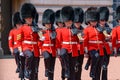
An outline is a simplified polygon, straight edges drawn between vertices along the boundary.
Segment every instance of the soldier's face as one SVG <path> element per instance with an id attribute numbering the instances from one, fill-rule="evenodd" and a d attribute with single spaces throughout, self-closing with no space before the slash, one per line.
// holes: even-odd
<path id="1" fill-rule="evenodd" d="M 92 26 L 96 26 L 97 25 L 97 21 L 90 21 L 90 25 Z"/>
<path id="2" fill-rule="evenodd" d="M 78 22 L 74 23 L 74 24 L 76 28 L 80 28 L 81 24 L 80 22 Z"/>
<path id="3" fill-rule="evenodd" d="M 58 23 L 58 27 L 63 27 L 65 25 L 62 23 L 58 22 L 57 25 Z"/>
<path id="4" fill-rule="evenodd" d="M 32 24 L 32 20 L 34 20 L 30 17 L 26 18 L 25 19 L 26 24 L 32 25 L 30 24 Z"/>
<path id="5" fill-rule="evenodd" d="M 101 26 L 104 26 L 106 22 L 105 20 L 100 20 L 99 22 Z"/>
<path id="6" fill-rule="evenodd" d="M 52 25 L 48 23 L 49 24 L 45 24 L 45 26 L 47 29 L 51 29 L 51 27 Z"/>
<path id="7" fill-rule="evenodd" d="M 65 23 L 65 27 L 71 27 L 71 26 L 73 23 L 71 20 L 69 21 L 63 22 Z"/>
<path id="8" fill-rule="evenodd" d="M 120 24 L 120 20 L 118 20 L 119 25 Z"/>

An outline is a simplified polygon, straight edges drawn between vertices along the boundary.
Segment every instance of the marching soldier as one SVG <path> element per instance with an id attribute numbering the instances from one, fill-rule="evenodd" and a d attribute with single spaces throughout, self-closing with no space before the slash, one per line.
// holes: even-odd
<path id="1" fill-rule="evenodd" d="M 55 22 L 57 26 L 56 31 L 57 34 L 59 34 L 61 30 L 64 26 L 62 19 L 60 13 L 61 15 L 61 10 L 57 10 L 55 14 Z M 62 68 L 61 75 L 62 80 L 66 79 L 65 78 L 65 69 L 63 61 L 62 61 L 60 56 L 58 56 L 60 61 L 61 63 Z M 60 42 L 58 41 L 57 40 L 56 38 L 56 46 L 58 55 L 60 54 L 61 45 L 57 45 L 58 44 L 62 44 L 57 42 Z"/>
<path id="2" fill-rule="evenodd" d="M 78 63 L 76 64 L 76 68 L 75 75 L 76 73 L 75 80 L 81 80 L 82 64 L 83 64 L 84 54 L 84 50 L 83 37 L 83 29 L 84 29 L 81 24 L 82 24 L 84 15 L 84 10 L 83 12 L 82 8 L 75 8 L 74 11 L 74 26 L 77 30 L 78 31 L 77 35 L 79 39 L 80 43 L 78 43 L 78 52 L 79 56 L 78 57 L 78 61 L 77 59 Z"/>
<path id="3" fill-rule="evenodd" d="M 62 68 L 63 66 L 65 70 L 64 77 L 68 79 L 69 80 L 75 80 L 75 73 L 74 75 L 75 70 L 75 66 L 77 61 L 76 62 L 78 55 L 78 51 L 77 47 L 78 39 L 76 31 L 74 30 L 72 24 L 73 26 L 74 15 L 74 11 L 72 7 L 71 6 L 67 6 L 63 7 L 61 11 L 61 15 L 63 22 L 65 26 L 64 29 L 63 27 L 59 33 L 57 33 L 57 39 L 59 42 L 57 43 L 61 43 L 57 45 L 61 45 L 60 55 L 61 59 L 62 63 L 63 61 L 63 65 Z"/>
<path id="4" fill-rule="evenodd" d="M 118 25 L 113 28 L 112 33 L 112 45 L 114 53 L 114 56 L 117 57 L 117 54 L 120 53 L 120 40 L 119 42 L 120 38 L 120 35 L 119 37 L 120 31 L 119 32 L 120 27 L 119 24 L 120 26 L 120 6 L 118 6 L 116 10 L 116 20 L 118 23 Z"/>
<path id="5" fill-rule="evenodd" d="M 92 9 L 86 12 L 85 19 L 86 17 L 86 22 L 90 23 L 89 24 L 87 27 L 87 28 L 84 29 L 84 44 L 85 52 L 88 53 L 88 50 L 91 58 L 91 67 L 90 76 L 92 79 L 93 80 L 100 80 L 100 73 L 99 71 L 101 67 L 99 63 L 100 62 L 99 60 L 100 56 L 103 56 L 104 54 L 103 48 L 104 36 L 102 32 L 102 31 L 101 27 L 97 26 L 97 24 L 99 20 L 99 14 L 97 10 L 97 8 L 95 9 L 92 10 Z"/>
<path id="6" fill-rule="evenodd" d="M 111 52 L 109 43 L 110 43 L 110 39 L 111 39 L 111 30 L 108 24 L 107 24 L 107 22 L 109 18 L 109 9 L 107 7 L 101 7 L 99 8 L 99 13 L 100 13 L 100 20 L 98 24 L 101 27 L 104 28 L 103 34 L 105 35 L 105 42 L 104 42 L 104 56 L 103 56 L 103 63 L 102 60 L 101 60 L 101 65 L 102 65 L 102 80 L 108 80 L 108 78 L 107 78 L 107 70 L 108 70 L 109 59 L 110 60 L 110 54 L 113 53 Z M 101 59 L 102 59 L 102 58 Z"/>
<path id="7" fill-rule="evenodd" d="M 20 11 L 21 17 L 24 22 L 24 24 L 20 29 L 20 33 L 21 37 L 19 41 L 19 45 L 20 44 L 23 46 L 19 46 L 19 51 L 22 52 L 22 50 L 25 56 L 25 70 L 24 74 L 27 79 L 32 80 L 39 80 L 34 76 L 36 76 L 35 72 L 36 66 L 36 64 L 40 63 L 39 62 L 39 58 L 40 52 L 39 54 L 39 49 L 38 45 L 39 37 L 37 32 L 38 28 L 36 25 L 36 20 L 35 20 L 37 13 L 36 9 L 35 9 L 34 5 L 33 5 L 30 3 L 24 3 L 21 8 Z M 37 63 L 36 62 L 37 60 Z"/>
<path id="8" fill-rule="evenodd" d="M 23 67 L 24 63 L 24 59 L 23 55 L 24 57 L 23 53 L 20 53 L 18 49 L 19 45 L 20 46 L 17 42 L 18 41 L 20 37 L 20 33 L 19 30 L 23 23 L 21 19 L 20 18 L 20 14 L 21 13 L 17 12 L 13 15 L 13 26 L 14 26 L 12 30 L 10 31 L 9 38 L 9 47 L 12 54 L 13 55 L 15 56 L 15 60 L 17 65 L 16 73 L 20 72 L 19 73 L 19 78 L 20 76 L 21 80 L 24 80 L 24 72 L 23 74 L 24 70 L 24 65 Z"/>
<path id="9" fill-rule="evenodd" d="M 56 48 L 55 44 L 56 38 L 56 33 L 53 25 L 54 23 L 55 18 L 55 14 L 53 10 L 49 9 L 48 9 L 44 11 L 42 18 L 42 25 L 45 26 L 46 30 L 43 31 L 43 35 L 40 39 L 42 42 L 42 49 L 41 47 L 43 58 L 44 56 L 45 70 L 45 76 L 48 77 L 48 80 L 54 80 L 54 69 L 55 65 L 56 53 Z"/>

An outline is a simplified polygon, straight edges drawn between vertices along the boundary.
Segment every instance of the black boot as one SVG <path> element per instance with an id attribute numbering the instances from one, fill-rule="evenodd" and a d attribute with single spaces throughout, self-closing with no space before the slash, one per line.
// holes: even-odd
<path id="1" fill-rule="evenodd" d="M 46 59 L 44 59 L 45 67 L 45 77 L 48 77 L 49 73 L 50 62 L 50 58 Z"/>
<path id="2" fill-rule="evenodd" d="M 31 68 L 32 58 L 30 58 L 26 59 L 26 60 L 25 64 L 26 62 L 25 69 L 24 76 L 29 79 L 32 71 L 31 72 Z"/>
<path id="3" fill-rule="evenodd" d="M 20 72 L 20 68 L 18 67 L 17 66 L 16 73 L 19 73 Z"/>
<path id="4" fill-rule="evenodd" d="M 69 59 L 68 55 L 65 54 L 61 56 L 62 62 L 63 62 L 63 66 L 61 66 L 65 69 L 64 73 L 64 77 L 66 78 L 69 78 L 70 76 L 70 72 L 69 63 Z"/>
<path id="5" fill-rule="evenodd" d="M 20 67 L 19 78 L 24 78 L 24 74 L 25 64 L 25 57 L 21 56 L 20 57 L 20 64 L 21 62 Z"/>

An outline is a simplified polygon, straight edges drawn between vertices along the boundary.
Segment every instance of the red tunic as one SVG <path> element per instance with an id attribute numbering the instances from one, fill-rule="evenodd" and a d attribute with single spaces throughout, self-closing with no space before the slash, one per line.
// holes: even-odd
<path id="1" fill-rule="evenodd" d="M 20 46 L 17 42 L 18 39 L 19 41 L 20 35 L 21 37 L 19 30 L 20 29 L 15 28 L 11 30 L 9 34 L 8 42 L 9 44 L 9 48 L 13 50 L 14 49 L 19 47 Z"/>
<path id="2" fill-rule="evenodd" d="M 85 29 L 84 30 L 84 47 L 88 47 L 89 52 L 91 50 L 99 50 L 100 57 L 101 56 L 105 55 L 104 54 L 103 47 L 104 47 L 103 43 L 105 39 L 105 37 L 103 33 L 100 33 L 96 30 L 97 29 L 91 26 L 89 26 Z"/>
<path id="3" fill-rule="evenodd" d="M 42 43 L 42 49 L 41 47 L 42 51 L 42 52 L 47 51 L 51 54 L 52 54 L 53 57 L 57 56 L 56 55 L 56 49 L 55 44 L 55 40 L 50 39 L 50 35 L 52 31 L 50 30 L 46 30 L 43 35 L 45 38 L 45 39 Z"/>
<path id="4" fill-rule="evenodd" d="M 71 53 L 72 51 L 72 55 L 73 57 L 78 56 L 78 50 L 77 46 L 78 42 L 78 37 L 76 35 L 72 35 L 71 30 L 71 29 L 65 27 L 61 29 L 62 30 L 58 32 L 57 35 L 57 39 L 59 42 L 57 43 L 61 43 L 56 45 L 61 45 L 61 48 L 63 48 L 67 49 L 68 53 Z"/>
<path id="5" fill-rule="evenodd" d="M 23 25 L 20 29 L 21 36 L 22 36 L 20 40 L 18 41 L 22 46 L 23 51 L 28 50 L 33 51 L 34 52 L 34 56 L 37 57 L 39 57 L 40 56 L 38 44 L 39 38 L 38 34 L 35 32 L 33 32 L 31 26 L 29 26 L 25 24 L 26 25 Z"/>
<path id="6" fill-rule="evenodd" d="M 115 26 L 117 27 L 113 28 L 112 33 L 112 44 L 113 48 L 118 48 L 116 49 L 120 48 L 120 26 Z"/>

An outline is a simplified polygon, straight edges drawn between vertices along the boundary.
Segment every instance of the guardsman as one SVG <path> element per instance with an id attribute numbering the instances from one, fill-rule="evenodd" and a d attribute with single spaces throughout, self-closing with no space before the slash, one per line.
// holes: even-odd
<path id="1" fill-rule="evenodd" d="M 22 50 L 25 56 L 25 69 L 24 74 L 27 79 L 32 80 L 38 80 L 36 79 L 35 78 L 35 67 L 36 63 L 33 64 L 33 61 L 38 60 L 39 60 L 39 54 L 40 56 L 38 44 L 39 38 L 37 31 L 38 33 L 38 27 L 36 26 L 36 22 L 35 17 L 36 19 L 37 12 L 33 4 L 29 3 L 24 3 L 21 7 L 20 11 L 21 17 L 24 22 L 23 26 L 20 28 L 20 33 L 21 37 L 19 41 L 19 45 L 20 44 L 23 46 L 19 46 L 19 51 L 22 52 Z"/>
<path id="2" fill-rule="evenodd" d="M 100 27 L 104 28 L 103 33 L 105 36 L 104 47 L 104 51 L 103 62 L 101 59 L 102 71 L 102 78 L 100 79 L 104 80 L 108 80 L 107 75 L 108 66 L 110 58 L 110 54 L 112 53 L 111 50 L 110 46 L 111 36 L 111 30 L 108 24 L 107 23 L 107 22 L 109 18 L 109 9 L 106 7 L 100 7 L 98 10 L 100 14 L 100 20 L 98 24 Z"/>
<path id="3" fill-rule="evenodd" d="M 103 32 L 102 34 L 103 29 L 102 31 L 101 27 L 97 26 L 97 24 L 99 20 L 99 12 L 97 11 L 97 7 L 96 9 L 92 9 L 86 12 L 85 19 L 86 17 L 86 22 L 90 23 L 89 24 L 87 27 L 87 28 L 84 29 L 84 44 L 85 52 L 88 53 L 88 50 L 91 58 L 91 67 L 90 76 L 92 79 L 93 80 L 100 80 L 100 75 L 99 71 L 101 67 L 99 64 L 100 61 L 99 60 L 100 56 L 103 56 L 104 54 L 103 47 L 104 37 L 105 39 Z"/>
<path id="4" fill-rule="evenodd" d="M 77 45 L 79 40 L 78 39 L 76 31 L 73 27 L 74 13 L 74 11 L 72 7 L 70 6 L 66 6 L 62 8 L 61 11 L 61 15 L 63 22 L 65 26 L 64 29 L 63 27 L 59 33 L 57 33 L 57 39 L 59 42 L 57 43 L 61 43 L 57 45 L 61 45 L 61 48 L 59 56 L 60 56 L 63 63 L 64 63 L 62 67 L 64 67 L 65 70 L 64 77 L 68 79 L 69 80 L 75 80 L 75 79 L 74 75 L 75 77 L 74 71 L 75 73 L 75 66 L 77 61 L 76 61 L 78 56 L 78 52 Z"/>
<path id="5" fill-rule="evenodd" d="M 82 67 L 84 56 L 84 47 L 83 40 L 84 42 L 83 37 L 84 33 L 83 35 L 83 29 L 84 29 L 81 24 L 82 24 L 84 16 L 84 10 L 83 12 L 82 8 L 77 7 L 79 8 L 74 8 L 74 26 L 78 31 L 77 35 L 79 39 L 80 43 L 78 43 L 78 55 L 79 53 L 78 59 L 78 63 L 76 64 L 76 68 L 75 75 L 76 73 L 75 80 L 81 80 Z"/>
<path id="6" fill-rule="evenodd" d="M 63 23 L 60 13 L 61 15 L 61 10 L 57 10 L 55 14 L 55 22 L 57 26 L 56 30 L 56 34 L 59 34 L 61 30 L 64 26 L 64 23 Z M 61 66 L 64 66 L 62 67 L 61 76 L 62 80 L 66 79 L 65 78 L 65 72 L 64 63 L 62 61 L 60 55 L 59 57 L 58 55 L 59 59 L 61 63 Z M 60 53 L 61 45 L 57 45 L 57 44 L 61 44 L 57 42 L 60 42 L 58 41 L 57 40 L 56 38 L 56 43 L 57 53 L 59 56 Z"/>
<path id="7" fill-rule="evenodd" d="M 22 71 L 21 71 L 22 63 L 24 63 L 24 59 L 19 55 L 23 54 L 22 55 L 24 54 L 20 53 L 18 49 L 19 45 L 17 42 L 18 39 L 19 41 L 20 35 L 19 29 L 22 25 L 22 21 L 20 17 L 20 13 L 18 12 L 16 12 L 13 16 L 12 22 L 13 20 L 13 26 L 14 26 L 12 30 L 10 31 L 9 36 L 9 47 L 12 54 L 13 55 L 15 56 L 15 60 L 17 65 L 16 73 L 21 72 L 19 73 L 20 75 Z M 19 76 L 22 80 L 24 77 L 25 76 L 19 75 Z"/>
<path id="8" fill-rule="evenodd" d="M 45 76 L 48 77 L 48 80 L 54 80 L 54 69 L 55 65 L 56 53 L 56 48 L 55 44 L 56 40 L 56 34 L 54 26 L 53 26 L 55 18 L 55 14 L 53 10 L 49 9 L 46 9 L 43 14 L 42 19 L 42 24 L 45 28 L 44 32 L 43 30 L 43 35 L 40 39 L 42 42 L 42 49 L 41 47 L 42 54 L 44 58 L 45 68 Z"/>
<path id="9" fill-rule="evenodd" d="M 118 6 L 116 10 L 116 20 L 118 23 L 118 25 L 113 28 L 112 33 L 112 45 L 114 53 L 114 56 L 117 57 L 117 54 L 120 53 L 120 34 L 119 36 L 120 32 L 119 29 L 120 31 L 120 6 Z"/>

